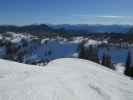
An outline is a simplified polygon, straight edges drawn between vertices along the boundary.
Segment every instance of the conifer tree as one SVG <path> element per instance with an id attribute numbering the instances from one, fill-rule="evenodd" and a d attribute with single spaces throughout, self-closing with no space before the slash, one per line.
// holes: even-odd
<path id="1" fill-rule="evenodd" d="M 88 57 L 85 57 L 89 60 L 93 61 L 97 63 L 99 63 L 98 52 L 98 51 L 97 47 L 95 47 L 91 45 L 92 46 L 88 46 L 90 47 L 86 50 L 86 56 Z"/>
<path id="2" fill-rule="evenodd" d="M 88 46 L 90 47 L 88 48 L 84 46 L 84 42 L 82 42 L 79 47 L 79 57 L 80 59 L 84 59 L 89 60 L 94 62 L 99 63 L 98 53 L 98 49 L 97 48 L 92 46 L 93 45 Z"/>
<path id="3" fill-rule="evenodd" d="M 81 59 L 85 59 L 85 51 L 84 42 L 82 42 L 79 46 L 79 58 Z"/>
<path id="4" fill-rule="evenodd" d="M 133 77 L 133 66 L 131 65 L 132 63 L 131 51 L 130 50 L 128 51 L 127 60 L 126 61 L 124 74 L 128 76 Z"/>
<path id="5" fill-rule="evenodd" d="M 126 62 L 126 66 L 125 64 L 126 68 L 132 67 L 131 66 L 131 58 L 132 60 L 131 55 L 131 51 L 129 49 Z"/>
<path id="6" fill-rule="evenodd" d="M 111 69 L 115 69 L 115 68 L 112 63 L 111 57 L 108 52 L 107 52 L 103 54 L 102 65 L 103 65 Z"/>

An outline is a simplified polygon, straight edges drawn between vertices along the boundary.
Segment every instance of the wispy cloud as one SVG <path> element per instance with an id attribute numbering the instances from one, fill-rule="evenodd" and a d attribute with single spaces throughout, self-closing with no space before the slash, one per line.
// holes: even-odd
<path id="1" fill-rule="evenodd" d="M 84 15 L 82 14 L 80 15 L 72 15 L 72 17 L 76 17 L 85 18 L 101 18 L 110 19 L 115 18 L 113 19 L 118 19 L 121 18 L 119 19 L 124 18 L 122 19 L 129 18 L 133 18 L 133 16 L 122 16 L 110 15 L 97 16 Z"/>
<path id="2" fill-rule="evenodd" d="M 133 26 L 133 16 L 121 16 L 117 15 L 119 16 L 115 15 L 95 15 L 97 16 L 93 15 L 95 16 L 91 15 L 84 14 L 81 14 L 77 15 L 72 15 L 68 17 L 70 22 L 79 23 L 85 23 L 89 24 L 87 23 L 92 24 L 132 24 Z"/>
<path id="3" fill-rule="evenodd" d="M 126 19 L 133 18 L 133 16 L 95 16 L 93 17 L 99 18 L 112 19 Z"/>
<path id="4" fill-rule="evenodd" d="M 126 16 L 97 16 L 95 17 L 104 18 L 122 18 Z"/>

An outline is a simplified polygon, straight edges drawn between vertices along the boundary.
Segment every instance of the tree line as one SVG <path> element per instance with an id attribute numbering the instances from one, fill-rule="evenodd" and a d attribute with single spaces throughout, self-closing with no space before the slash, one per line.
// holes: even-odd
<path id="1" fill-rule="evenodd" d="M 113 70 L 115 70 L 115 67 L 112 62 L 111 55 L 109 54 L 109 50 L 107 49 L 104 53 L 102 58 L 100 61 L 98 54 L 98 48 L 99 47 L 90 45 L 89 47 L 85 47 L 85 42 L 82 42 L 79 46 L 79 58 L 82 59 L 89 60 L 97 63 L 109 68 Z M 128 50 L 127 58 L 125 64 L 125 69 L 124 74 L 128 76 L 133 77 L 133 68 L 132 61 L 131 50 Z"/>

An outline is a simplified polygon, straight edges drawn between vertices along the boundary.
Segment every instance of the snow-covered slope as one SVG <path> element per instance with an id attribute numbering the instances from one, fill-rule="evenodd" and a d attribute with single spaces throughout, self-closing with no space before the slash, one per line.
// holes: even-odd
<path id="1" fill-rule="evenodd" d="M 61 59 L 53 61 L 50 63 L 45 67 L 32 66 L 3 60 L 0 60 L 0 100 L 133 100 L 133 80 L 131 80 L 123 75 L 115 72 L 102 66 L 88 61 L 78 59 L 74 59 L 66 58 L 65 59 Z"/>

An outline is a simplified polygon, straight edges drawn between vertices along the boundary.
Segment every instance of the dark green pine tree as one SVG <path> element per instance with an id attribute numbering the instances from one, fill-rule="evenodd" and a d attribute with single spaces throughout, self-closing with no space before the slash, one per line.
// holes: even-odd
<path id="1" fill-rule="evenodd" d="M 93 51 L 93 46 L 91 45 L 88 47 L 90 48 L 86 48 L 85 53 L 86 54 L 85 57 L 87 60 L 91 60 L 92 62 L 93 53 L 92 55 Z"/>
<path id="2" fill-rule="evenodd" d="M 98 53 L 98 49 L 97 48 L 92 46 L 92 45 L 88 47 L 90 48 L 88 48 L 84 46 L 84 42 L 82 42 L 79 46 L 79 57 L 80 59 L 84 59 L 89 60 L 94 62 L 99 63 Z"/>
<path id="3" fill-rule="evenodd" d="M 85 59 L 90 60 L 94 62 L 99 63 L 98 51 L 97 47 L 91 46 L 90 44 L 89 49 L 88 47 L 85 51 Z"/>
<path id="4" fill-rule="evenodd" d="M 126 68 L 132 67 L 131 66 L 131 58 L 132 60 L 131 55 L 131 51 L 129 49 L 126 62 L 126 66 L 125 64 Z"/>
<path id="5" fill-rule="evenodd" d="M 106 54 L 104 52 L 101 64 L 105 66 L 106 64 Z"/>
<path id="6" fill-rule="evenodd" d="M 98 51 L 97 47 L 90 46 L 88 50 L 86 51 L 87 55 L 86 53 L 87 56 L 87 59 L 97 63 L 99 63 Z"/>
<path id="7" fill-rule="evenodd" d="M 115 68 L 112 63 L 111 57 L 108 52 L 107 52 L 103 54 L 102 65 L 103 65 L 109 68 L 114 70 Z"/>
<path id="8" fill-rule="evenodd" d="M 81 59 L 85 59 L 85 51 L 84 42 L 82 42 L 79 46 L 79 58 Z"/>
<path id="9" fill-rule="evenodd" d="M 94 58 L 94 60 L 93 61 L 97 63 L 101 63 L 99 62 L 98 49 L 97 47 L 96 47 L 95 46 L 93 50 L 94 54 L 93 52 Z"/>
<path id="10" fill-rule="evenodd" d="M 132 63 L 131 51 L 130 50 L 128 51 L 127 60 L 126 61 L 124 74 L 128 76 L 133 77 L 133 66 L 131 65 Z"/>

